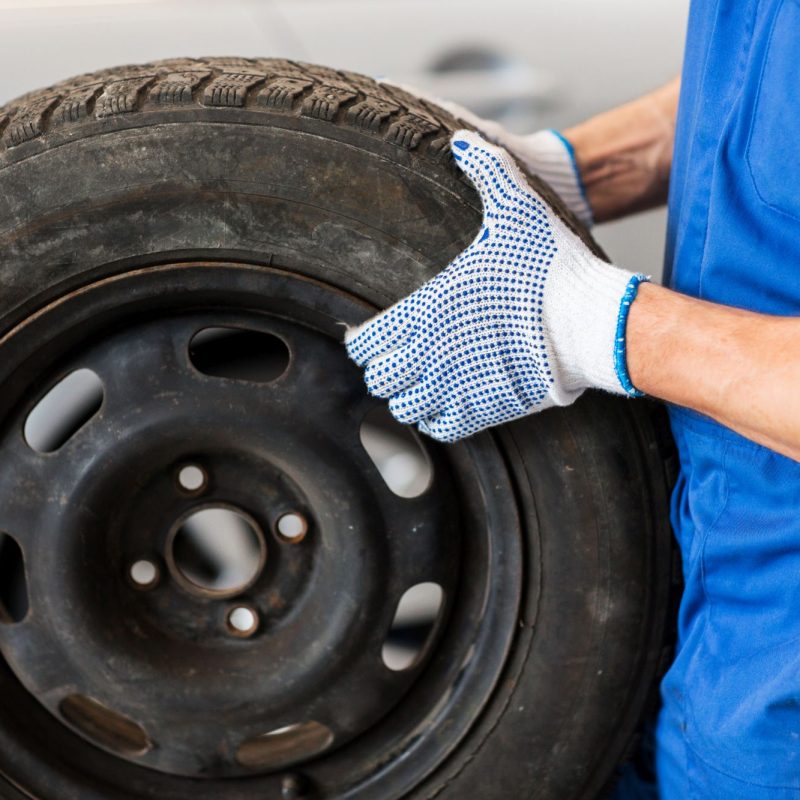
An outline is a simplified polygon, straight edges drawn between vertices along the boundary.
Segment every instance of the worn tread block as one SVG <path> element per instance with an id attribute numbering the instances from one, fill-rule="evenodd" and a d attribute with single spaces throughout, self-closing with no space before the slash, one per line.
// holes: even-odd
<path id="1" fill-rule="evenodd" d="M 385 94 L 381 85 L 374 78 L 345 70 L 339 70 L 339 80 L 355 88 L 367 96 L 373 96 L 377 97 Z"/>
<path id="2" fill-rule="evenodd" d="M 286 63 L 300 74 L 306 77 L 324 84 L 333 85 L 341 84 L 342 80 L 341 74 L 338 70 L 325 66 L 299 61 L 287 61 Z"/>
<path id="3" fill-rule="evenodd" d="M 446 134 L 431 141 L 428 147 L 428 152 L 437 156 L 444 160 L 449 158 L 452 156 L 451 147 L 451 134 Z"/>
<path id="4" fill-rule="evenodd" d="M 280 76 L 271 82 L 259 93 L 258 100 L 259 104 L 268 107 L 288 111 L 292 110 L 297 99 L 313 86 L 313 81 L 304 78 Z"/>
<path id="5" fill-rule="evenodd" d="M 229 107 L 243 107 L 250 91 L 258 85 L 266 80 L 266 75 L 262 74 L 242 73 L 225 73 L 213 79 L 206 87 L 203 96 L 203 103 L 210 106 Z"/>
<path id="6" fill-rule="evenodd" d="M 410 111 L 424 114 L 421 98 L 396 85 L 388 83 L 379 84 L 381 94 L 387 96 L 405 107 Z"/>
<path id="7" fill-rule="evenodd" d="M 332 121 L 343 104 L 356 99 L 358 95 L 356 91 L 346 86 L 323 85 L 316 88 L 305 100 L 301 108 L 301 113 L 305 116 L 328 121 Z"/>
<path id="8" fill-rule="evenodd" d="M 158 104 L 167 105 L 177 105 L 191 103 L 194 97 L 194 93 L 203 81 L 210 77 L 212 73 L 208 70 L 201 71 L 197 70 L 170 72 L 156 83 L 150 91 L 150 100 Z"/>
<path id="9" fill-rule="evenodd" d="M 5 130 L 9 123 L 11 118 L 11 110 L 0 110 L 0 139 L 1 141 Z"/>
<path id="10" fill-rule="evenodd" d="M 241 57 L 206 57 L 199 60 L 202 62 L 231 74 L 252 74 L 259 71 L 258 67 L 260 59 Z"/>
<path id="11" fill-rule="evenodd" d="M 130 113 L 137 110 L 142 93 L 156 80 L 156 75 L 138 75 L 125 77 L 107 84 L 103 93 L 96 101 L 96 116 L 101 118 L 121 114 Z"/>
<path id="12" fill-rule="evenodd" d="M 46 96 L 33 100 L 18 108 L 16 112 L 9 121 L 4 136 L 4 140 L 10 148 L 38 137 L 44 133 L 46 126 L 46 120 L 60 99 L 58 95 L 53 96 Z"/>
<path id="13" fill-rule="evenodd" d="M 360 129 L 375 132 L 380 131 L 383 123 L 400 110 L 400 106 L 394 103 L 374 97 L 367 97 L 365 100 L 349 108 L 346 115 L 346 121 L 351 125 Z"/>
<path id="14" fill-rule="evenodd" d="M 315 79 L 305 71 L 299 67 L 293 62 L 281 59 L 258 59 L 255 71 L 263 73 L 267 75 L 272 79 L 277 78 L 288 78 L 308 81 L 312 81 Z"/>
<path id="15" fill-rule="evenodd" d="M 419 113 L 407 113 L 394 122 L 390 127 L 385 138 L 391 143 L 410 150 L 418 147 L 423 138 L 437 132 L 441 127 L 439 123 L 432 119 Z"/>
<path id="16" fill-rule="evenodd" d="M 209 67 L 205 64 L 203 60 L 182 57 L 160 60 L 153 65 L 160 70 L 163 70 L 164 74 L 175 72 L 198 72 L 207 70 Z"/>
<path id="17" fill-rule="evenodd" d="M 66 94 L 53 114 L 53 121 L 58 124 L 77 122 L 90 116 L 97 98 L 103 91 L 103 84 L 96 83 L 91 85 L 72 89 Z"/>

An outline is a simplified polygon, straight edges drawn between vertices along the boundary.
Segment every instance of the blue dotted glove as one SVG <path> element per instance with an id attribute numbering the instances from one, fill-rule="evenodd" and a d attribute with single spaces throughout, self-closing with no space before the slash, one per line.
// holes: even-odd
<path id="1" fill-rule="evenodd" d="M 637 396 L 628 377 L 625 362 L 625 327 L 627 311 L 644 276 L 627 273 L 597 258 L 532 189 L 508 153 L 469 131 L 458 131 L 451 140 L 454 157 L 480 193 L 484 209 L 484 226 L 473 243 L 435 278 L 381 314 L 345 334 L 349 356 L 365 370 L 366 385 L 373 395 L 389 399 L 390 412 L 402 423 L 418 423 L 419 430 L 440 441 L 451 442 L 497 424 L 557 405 L 569 405 L 589 386 Z"/>

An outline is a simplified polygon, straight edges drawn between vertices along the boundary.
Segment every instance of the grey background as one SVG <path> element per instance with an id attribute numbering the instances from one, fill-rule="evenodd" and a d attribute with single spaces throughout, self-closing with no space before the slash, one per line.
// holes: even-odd
<path id="1" fill-rule="evenodd" d="M 24 92 L 79 73 L 121 64 L 185 55 L 279 56 L 311 61 L 391 78 L 461 102 L 481 114 L 502 119 L 510 128 L 522 132 L 544 127 L 563 127 L 633 98 L 671 79 L 680 69 L 688 0 L 561 0 L 546 3 L 539 0 L 460 0 L 221 0 L 0 0 L 0 104 Z M 661 210 L 597 228 L 596 234 L 617 264 L 660 276 L 666 216 Z"/>

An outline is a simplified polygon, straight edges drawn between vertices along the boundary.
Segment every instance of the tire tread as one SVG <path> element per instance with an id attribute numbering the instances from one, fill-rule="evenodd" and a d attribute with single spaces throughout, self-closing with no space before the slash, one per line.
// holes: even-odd
<path id="1" fill-rule="evenodd" d="M 439 134 L 449 134 L 457 128 L 455 119 L 441 109 L 438 113 L 412 95 L 383 85 L 365 76 L 283 59 L 204 58 L 200 59 L 173 59 L 137 66 L 128 66 L 81 75 L 23 96 L 0 109 L 0 153 L 67 126 L 77 130 L 86 123 L 123 114 L 134 114 L 152 109 L 162 112 L 171 108 L 183 111 L 188 107 L 258 110 L 309 117 L 357 129 L 408 150 L 422 150 Z M 434 155 L 442 150 L 438 147 L 432 150 Z"/>
<path id="2" fill-rule="evenodd" d="M 33 147 L 32 154 L 48 147 L 48 134 L 78 138 L 97 134 L 97 126 L 147 125 L 157 113 L 160 122 L 173 111 L 177 115 L 194 109 L 201 119 L 203 114 L 226 114 L 257 113 L 314 120 L 344 129 L 458 171 L 449 149 L 451 136 L 457 129 L 473 127 L 445 110 L 394 85 L 382 83 L 361 74 L 285 59 L 265 58 L 208 57 L 204 58 L 174 58 L 138 65 L 127 65 L 79 75 L 17 98 L 0 109 L 0 166 L 8 160 L 27 156 L 25 147 Z M 602 250 L 547 184 L 536 176 L 528 176 L 532 185 L 594 253 L 605 258 Z"/>

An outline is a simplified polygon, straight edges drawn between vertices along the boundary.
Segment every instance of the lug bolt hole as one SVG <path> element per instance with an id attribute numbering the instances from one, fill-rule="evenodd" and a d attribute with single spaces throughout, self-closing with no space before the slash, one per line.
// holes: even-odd
<path id="1" fill-rule="evenodd" d="M 257 612 L 251 607 L 242 605 L 232 608 L 228 614 L 227 621 L 227 625 L 229 630 L 233 635 L 241 637 L 248 637 L 253 635 L 257 630 L 259 626 L 259 620 Z"/>
<path id="2" fill-rule="evenodd" d="M 295 543 L 304 539 L 308 531 L 308 523 L 305 517 L 297 512 L 289 512 L 284 514 L 277 520 L 276 527 L 277 532 L 282 539 L 291 543 Z"/>
<path id="3" fill-rule="evenodd" d="M 208 482 L 208 476 L 204 469 L 196 465 L 185 465 L 178 471 L 178 483 L 181 489 L 189 493 L 197 493 L 203 490 L 206 486 Z"/>
<path id="4" fill-rule="evenodd" d="M 151 561 L 144 558 L 133 563 L 129 570 L 129 577 L 135 588 L 142 590 L 150 589 L 157 585 L 160 579 L 160 571 L 157 565 Z"/>

